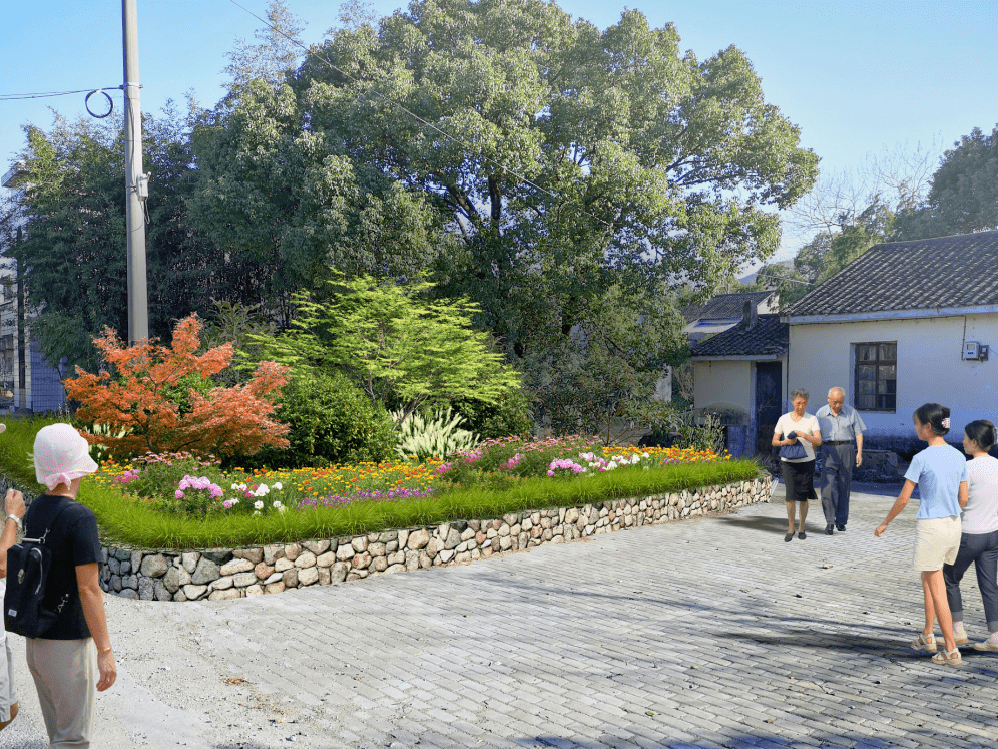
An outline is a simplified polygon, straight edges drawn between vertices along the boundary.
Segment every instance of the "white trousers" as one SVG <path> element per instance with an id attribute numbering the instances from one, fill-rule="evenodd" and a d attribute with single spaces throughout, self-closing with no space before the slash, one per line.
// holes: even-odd
<path id="1" fill-rule="evenodd" d="M 92 740 L 98 676 L 96 648 L 91 638 L 72 640 L 51 640 L 26 638 L 26 659 L 35 684 L 50 743 L 50 749 L 89 749 Z"/>

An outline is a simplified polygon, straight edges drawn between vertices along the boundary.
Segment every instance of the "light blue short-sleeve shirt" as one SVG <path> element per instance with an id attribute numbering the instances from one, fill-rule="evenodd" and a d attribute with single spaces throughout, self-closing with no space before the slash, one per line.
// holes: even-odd
<path id="1" fill-rule="evenodd" d="M 822 406 L 816 414 L 824 441 L 850 441 L 865 431 L 866 427 L 859 412 L 847 404 L 844 404 L 837 417 L 833 414 L 829 405 Z"/>
<path id="2" fill-rule="evenodd" d="M 920 519 L 939 518 L 960 515 L 959 494 L 959 483 L 968 480 L 967 461 L 963 453 L 948 445 L 935 445 L 926 448 L 914 456 L 904 478 L 919 484 L 920 504 L 916 517 Z"/>

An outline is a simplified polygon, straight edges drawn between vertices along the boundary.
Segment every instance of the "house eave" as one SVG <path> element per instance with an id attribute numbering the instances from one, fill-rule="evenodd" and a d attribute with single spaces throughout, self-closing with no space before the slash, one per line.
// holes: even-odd
<path id="1" fill-rule="evenodd" d="M 856 322 L 869 322 L 906 319 L 925 319 L 983 314 L 998 314 L 998 305 L 981 305 L 977 306 L 942 308 L 929 308 L 910 310 L 901 310 L 825 315 L 780 316 L 781 323 L 793 325 L 820 324 L 832 324 Z"/>
<path id="2" fill-rule="evenodd" d="M 695 363 L 701 362 L 720 361 L 776 361 L 786 356 L 786 352 L 778 354 L 731 355 L 695 355 L 690 357 L 690 360 Z"/>

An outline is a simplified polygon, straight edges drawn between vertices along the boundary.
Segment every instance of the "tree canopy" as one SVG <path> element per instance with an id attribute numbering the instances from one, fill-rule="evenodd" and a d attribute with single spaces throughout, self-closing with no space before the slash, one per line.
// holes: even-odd
<path id="1" fill-rule="evenodd" d="M 937 170 L 932 176 L 931 187 L 926 202 L 901 213 L 898 218 L 897 239 L 911 240 L 994 230 L 998 229 L 998 125 L 987 135 L 977 127 L 954 144 L 954 148 L 946 151 Z"/>
<path id="2" fill-rule="evenodd" d="M 703 61 L 680 51 L 678 33 L 672 25 L 653 30 L 639 11 L 626 11 L 617 24 L 603 31 L 543 1 L 414 0 L 405 13 L 334 32 L 324 44 L 313 48 L 291 84 L 308 126 L 297 131 L 375 172 L 427 208 L 458 242 L 435 266 L 446 292 L 466 294 L 481 305 L 483 325 L 503 337 L 517 355 L 567 334 L 585 308 L 612 288 L 659 293 L 680 278 L 706 289 L 743 261 L 770 256 L 779 243 L 779 221 L 772 209 L 789 207 L 814 185 L 818 157 L 799 146 L 799 130 L 763 97 L 761 83 L 746 56 L 733 46 Z M 330 159 L 322 150 L 314 161 Z"/>
<path id="3" fill-rule="evenodd" d="M 166 334 L 168 317 L 210 310 L 213 298 L 251 305 L 259 302 L 280 326 L 295 319 L 295 293 L 321 290 L 335 274 L 406 284 L 427 276 L 438 299 L 469 299 L 478 329 L 488 332 L 542 398 L 553 366 L 565 365 L 555 382 L 586 396 L 567 421 L 587 430 L 595 425 L 583 413 L 620 413 L 620 404 L 645 399 L 662 367 L 683 357 L 684 346 L 673 298 L 678 287 L 708 294 L 739 265 L 771 257 L 781 241 L 779 211 L 795 205 L 816 183 L 818 157 L 800 146 L 800 130 L 764 95 L 760 79 L 746 55 L 733 45 L 702 60 L 682 48 L 676 27 L 651 28 L 642 13 L 630 9 L 604 31 L 545 0 L 412 0 L 408 9 L 375 21 L 355 1 L 341 13 L 342 25 L 300 57 L 296 43 L 303 26 L 280 0 L 271 4 L 268 29 L 230 54 L 230 90 L 212 110 L 192 110 L 186 123 L 148 118 L 147 158 L 154 169 L 150 200 L 150 297 L 163 307 L 150 313 L 154 334 Z M 53 355 L 58 341 L 88 341 L 105 326 L 124 328 L 124 205 L 116 131 L 60 124 L 52 134 L 31 129 L 27 154 L 34 184 L 51 185 L 23 197 L 29 238 L 17 252 L 32 271 L 31 300 L 46 309 L 42 319 L 77 331 L 48 336 Z M 79 244 L 100 279 L 88 279 L 74 259 L 72 283 L 57 277 Z M 98 153 L 100 169 L 82 169 Z"/>

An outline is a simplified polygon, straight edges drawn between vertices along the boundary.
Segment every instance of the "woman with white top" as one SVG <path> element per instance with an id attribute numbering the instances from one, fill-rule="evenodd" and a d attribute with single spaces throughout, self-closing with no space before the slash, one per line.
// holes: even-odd
<path id="1" fill-rule="evenodd" d="M 967 465 L 969 498 L 962 515 L 961 527 L 962 533 L 958 555 L 952 565 L 947 564 L 943 568 L 947 599 L 952 613 L 954 635 L 957 646 L 969 641 L 963 625 L 963 606 L 959 583 L 970 565 L 974 562 L 990 638 L 973 646 L 976 650 L 998 652 L 998 531 L 998 460 L 987 453 L 996 442 L 995 426 L 988 420 L 978 420 L 966 425 L 963 443 L 964 452 L 972 457 Z"/>
<path id="2" fill-rule="evenodd" d="M 802 458 L 789 458 L 781 456 L 781 464 L 786 490 L 786 502 L 788 521 L 788 530 L 784 540 L 788 542 L 793 539 L 796 508 L 800 504 L 800 517 L 798 529 L 798 538 L 806 539 L 805 525 L 809 498 L 817 498 L 813 485 L 815 462 L 815 448 L 820 446 L 822 442 L 818 420 L 814 415 L 806 412 L 809 396 L 808 390 L 796 389 L 791 392 L 791 400 L 794 410 L 781 416 L 776 425 L 772 443 L 775 448 L 799 444 L 803 445 L 805 454 Z"/>

